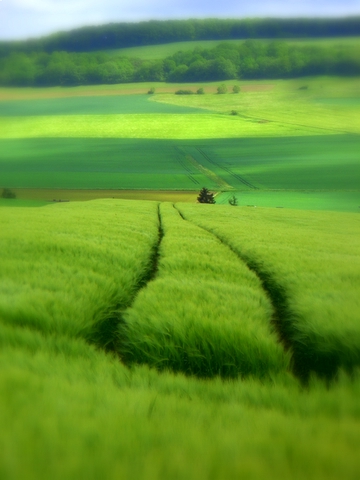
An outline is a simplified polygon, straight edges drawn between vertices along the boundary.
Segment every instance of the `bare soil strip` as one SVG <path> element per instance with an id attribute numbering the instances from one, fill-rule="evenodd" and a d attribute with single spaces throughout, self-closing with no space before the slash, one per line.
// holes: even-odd
<path id="1" fill-rule="evenodd" d="M 126 199 L 159 201 L 182 202 L 186 202 L 195 203 L 199 191 L 155 190 L 94 190 L 72 189 L 51 189 L 11 188 L 11 191 L 15 193 L 17 199 L 26 200 L 38 200 L 52 202 L 81 201 L 85 201 L 103 198 Z"/>

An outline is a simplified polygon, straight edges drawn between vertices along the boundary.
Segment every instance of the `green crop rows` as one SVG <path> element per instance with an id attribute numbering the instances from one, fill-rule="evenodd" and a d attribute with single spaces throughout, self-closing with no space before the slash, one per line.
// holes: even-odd
<path id="1" fill-rule="evenodd" d="M 28 479 L 136 478 L 141 479 L 262 478 L 356 479 L 359 471 L 359 357 L 358 317 L 360 309 L 356 288 L 359 283 L 359 223 L 355 214 L 257 209 L 131 201 L 102 200 L 85 203 L 66 203 L 36 208 L 0 208 L 0 242 L 2 255 L 0 307 L 0 474 L 5 480 Z"/>
<path id="2" fill-rule="evenodd" d="M 356 233 L 360 226 L 356 216 L 349 214 L 337 217 L 332 213 L 317 214 L 308 212 L 283 211 L 269 215 L 265 209 L 254 209 L 242 211 L 221 207 L 216 211 L 207 209 L 199 214 L 199 209 L 183 205 L 179 210 L 190 220 L 207 229 L 232 248 L 251 269 L 257 273 L 278 311 L 278 327 L 285 342 L 294 350 L 294 369 L 306 376 L 311 370 L 326 375 L 333 375 L 339 366 L 350 371 L 356 366 L 360 365 L 360 332 L 358 318 L 360 307 L 358 288 L 360 281 L 360 243 Z"/>
<path id="3" fill-rule="evenodd" d="M 124 315 L 125 326 L 121 332 L 120 339 L 124 336 L 127 340 L 120 350 L 124 350 L 124 356 L 128 362 L 147 363 L 161 369 L 170 369 L 205 377 L 217 375 L 225 377 L 251 374 L 260 378 L 272 372 L 284 371 L 289 361 L 278 343 L 275 334 L 271 329 L 272 307 L 261 287 L 259 280 L 234 254 L 209 233 L 183 220 L 171 204 L 162 204 L 160 210 L 161 223 L 164 236 L 160 248 L 160 258 L 156 280 L 138 295 L 134 304 Z"/>

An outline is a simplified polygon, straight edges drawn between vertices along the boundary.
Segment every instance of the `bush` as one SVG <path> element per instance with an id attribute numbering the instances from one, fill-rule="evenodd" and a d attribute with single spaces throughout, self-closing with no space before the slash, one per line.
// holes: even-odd
<path id="1" fill-rule="evenodd" d="M 1 197 L 3 198 L 10 199 L 14 199 L 16 198 L 16 194 L 9 189 L 8 188 L 4 188 Z"/>
<path id="2" fill-rule="evenodd" d="M 238 85 L 234 85 L 232 90 L 234 91 L 232 92 L 236 94 L 240 92 L 240 87 Z"/>
<path id="3" fill-rule="evenodd" d="M 238 115 L 238 112 L 236 110 L 232 110 L 231 113 L 231 115 Z"/>
<path id="4" fill-rule="evenodd" d="M 199 94 L 205 94 L 204 89 L 203 87 L 200 87 L 197 91 L 196 93 Z"/>
<path id="5" fill-rule="evenodd" d="M 238 201 L 235 195 L 233 195 L 228 201 L 229 205 L 234 206 L 238 206 Z"/>
<path id="6" fill-rule="evenodd" d="M 151 87 L 148 92 L 148 94 L 154 94 L 155 92 L 155 88 L 153 87 Z"/>
<path id="7" fill-rule="evenodd" d="M 227 93 L 228 89 L 226 85 L 225 84 L 221 84 L 218 88 L 217 86 L 217 93 L 219 94 L 223 94 Z"/>
<path id="8" fill-rule="evenodd" d="M 198 196 L 197 199 L 199 203 L 203 203 L 214 204 L 216 203 L 214 198 L 214 194 L 209 191 L 206 187 L 203 187 L 200 191 Z"/>
<path id="9" fill-rule="evenodd" d="M 178 95 L 190 95 L 194 93 L 193 91 L 189 90 L 179 89 L 181 90 L 176 91 L 175 94 Z"/>

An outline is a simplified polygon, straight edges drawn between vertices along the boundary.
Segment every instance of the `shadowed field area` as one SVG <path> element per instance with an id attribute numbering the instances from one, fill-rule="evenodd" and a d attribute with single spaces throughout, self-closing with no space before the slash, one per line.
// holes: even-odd
<path id="1" fill-rule="evenodd" d="M 194 141 L 131 139 L 100 139 L 68 138 L 26 139 L 18 140 L 12 139 L 0 140 L 1 150 L 0 167 L 3 183 L 11 187 L 30 187 L 46 188 L 51 186 L 59 188 L 101 188 L 104 182 L 108 188 L 126 189 L 130 181 L 133 188 L 164 188 L 189 187 L 194 190 L 194 184 L 187 177 L 192 176 L 198 185 L 207 180 L 206 171 L 212 172 L 235 189 L 251 188 L 247 183 L 257 188 L 289 190 L 298 189 L 352 190 L 358 188 L 359 166 L 357 153 L 360 147 L 360 136 L 312 136 L 291 138 L 225 139 Z M 212 179 L 212 186 L 216 188 L 216 180 Z"/>

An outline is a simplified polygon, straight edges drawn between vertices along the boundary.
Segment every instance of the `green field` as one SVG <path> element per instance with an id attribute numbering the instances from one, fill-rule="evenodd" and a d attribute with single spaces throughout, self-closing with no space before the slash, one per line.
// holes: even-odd
<path id="1" fill-rule="evenodd" d="M 251 204 L 278 207 L 328 209 L 358 211 L 360 200 L 359 188 L 360 166 L 357 153 L 360 149 L 360 137 L 347 135 L 316 135 L 278 138 L 251 138 L 181 141 L 172 140 L 83 138 L 33 138 L 0 140 L 2 151 L 0 166 L 3 185 L 13 188 L 100 189 L 117 190 L 121 189 L 198 190 L 204 185 L 216 191 L 224 189 L 229 192 L 217 196 L 218 203 L 226 203 L 230 194 L 236 194 L 241 205 Z"/>
<path id="2" fill-rule="evenodd" d="M 184 205 L 179 208 L 183 217 L 212 233 L 240 257 L 261 279 L 278 312 L 277 325 L 286 344 L 292 346 L 294 371 L 305 373 L 307 369 L 324 374 L 334 373 L 339 366 L 351 371 L 354 366 L 360 364 L 360 332 L 357 318 L 360 305 L 358 297 L 360 245 L 355 233 L 360 227 L 357 215 L 344 214 L 336 216 L 332 213 L 297 212 L 273 210 L 270 216 L 266 209 L 246 209 L 240 212 L 237 208 L 223 207 L 218 213 L 214 208 L 202 211 L 194 206 Z M 349 244 L 344 242 L 344 238 L 348 239 Z"/>
<path id="3" fill-rule="evenodd" d="M 214 478 L 248 478 L 254 480 L 275 478 L 323 480 L 358 479 L 359 469 L 359 349 L 358 302 L 360 227 L 357 214 L 220 206 L 109 200 L 71 202 L 36 208 L 9 208 L 0 204 L 0 246 L 3 258 L 0 274 L 0 473 L 3 480 L 132 478 L 152 480 Z"/>
<path id="4" fill-rule="evenodd" d="M 11 117 L 73 115 L 93 115 L 138 114 L 174 114 L 205 113 L 202 109 L 150 102 L 150 95 L 113 95 L 103 96 L 92 96 L 69 98 L 61 98 L 25 100 L 12 100 L 0 102 L 0 112 L 2 117 Z"/>
<path id="5" fill-rule="evenodd" d="M 241 94 L 214 95 L 216 84 L 205 85 L 206 95 L 177 96 L 173 94 L 178 85 L 156 85 L 158 93 L 154 95 L 137 94 L 150 86 L 137 85 L 36 89 L 2 89 L 0 105 L 0 187 L 45 190 L 35 199 L 50 200 L 45 189 L 108 190 L 107 196 L 117 196 L 119 191 L 132 190 L 141 198 L 141 192 L 149 190 L 197 191 L 204 185 L 216 192 L 218 203 L 226 203 L 230 195 L 235 194 L 242 205 L 359 211 L 359 163 L 358 158 L 360 126 L 359 85 L 356 78 L 322 78 L 265 82 L 240 82 Z M 232 82 L 227 82 L 231 92 Z M 229 114 L 234 110 L 238 115 Z"/>

